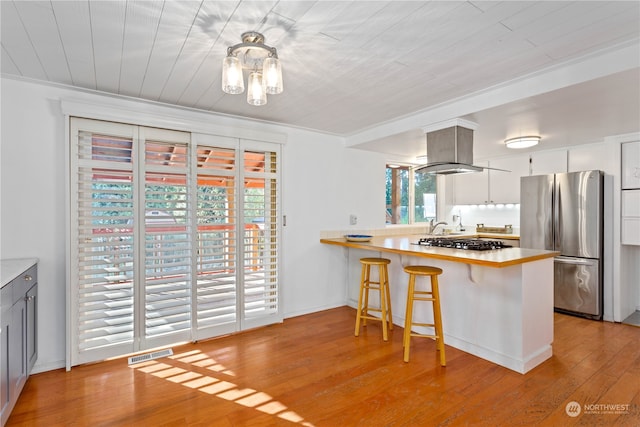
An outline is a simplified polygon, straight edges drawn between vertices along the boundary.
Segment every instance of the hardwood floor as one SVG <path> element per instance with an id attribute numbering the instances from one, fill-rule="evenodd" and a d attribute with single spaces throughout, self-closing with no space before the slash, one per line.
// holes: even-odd
<path id="1" fill-rule="evenodd" d="M 522 375 L 447 346 L 447 368 L 439 366 L 434 340 L 413 338 L 410 363 L 402 362 L 402 327 L 394 327 L 388 343 L 383 342 L 378 322 L 370 322 L 357 338 L 353 336 L 355 309 L 343 307 L 286 320 L 281 324 L 221 338 L 174 348 L 174 356 L 129 366 L 126 358 L 76 367 L 69 372 L 59 370 L 31 375 L 7 425 L 12 426 L 264 426 L 280 425 L 323 426 L 505 426 L 514 425 L 569 426 L 573 425 L 636 426 L 640 425 L 640 328 L 555 314 L 554 356 L 527 374 Z M 572 400 L 580 404 L 581 413 L 576 417 L 567 416 L 566 407 Z"/>

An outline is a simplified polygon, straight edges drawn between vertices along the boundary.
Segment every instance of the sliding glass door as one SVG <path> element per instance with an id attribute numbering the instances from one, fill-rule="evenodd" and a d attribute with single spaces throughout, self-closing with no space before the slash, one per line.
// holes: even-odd
<path id="1" fill-rule="evenodd" d="M 93 361 L 192 340 L 202 339 L 282 320 L 279 296 L 280 225 L 279 200 L 279 146 L 275 144 L 83 119 L 72 118 L 70 156 L 70 236 L 69 339 L 71 366 Z"/>

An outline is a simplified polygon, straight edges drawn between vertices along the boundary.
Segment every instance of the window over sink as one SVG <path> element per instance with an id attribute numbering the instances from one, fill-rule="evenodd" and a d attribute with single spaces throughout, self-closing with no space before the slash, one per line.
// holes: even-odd
<path id="1" fill-rule="evenodd" d="M 437 206 L 437 175 L 415 171 L 414 167 L 387 164 L 386 169 L 386 224 L 409 224 L 427 222 L 436 218 Z"/>

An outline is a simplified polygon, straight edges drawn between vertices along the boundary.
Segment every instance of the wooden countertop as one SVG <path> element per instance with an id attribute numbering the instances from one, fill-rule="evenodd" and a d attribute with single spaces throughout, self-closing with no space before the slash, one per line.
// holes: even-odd
<path id="1" fill-rule="evenodd" d="M 385 252 L 436 259 L 499 268 L 506 267 L 558 256 L 560 252 L 520 248 L 509 248 L 483 251 L 479 251 L 445 248 L 422 246 L 415 244 L 422 235 L 395 235 L 393 236 L 375 236 L 368 242 L 350 242 L 344 238 L 320 239 L 321 243 L 353 248 Z M 444 237 L 457 238 L 461 235 L 449 235 Z"/>

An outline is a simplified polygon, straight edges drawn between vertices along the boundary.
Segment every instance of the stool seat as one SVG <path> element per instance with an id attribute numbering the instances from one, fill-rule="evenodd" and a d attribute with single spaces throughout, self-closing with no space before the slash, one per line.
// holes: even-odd
<path id="1" fill-rule="evenodd" d="M 357 313 L 356 317 L 355 336 L 359 336 L 360 324 L 366 326 L 367 319 L 372 320 L 381 321 L 384 342 L 388 340 L 388 334 L 387 329 L 393 329 L 390 292 L 389 288 L 388 271 L 387 266 L 391 262 L 389 259 L 376 257 L 366 257 L 360 259 L 362 266 Z M 369 293 L 371 290 L 378 291 L 380 299 L 380 308 L 369 306 Z M 371 280 L 371 267 L 378 267 L 378 281 Z M 372 313 L 380 313 L 380 317 L 373 316 Z"/>
<path id="2" fill-rule="evenodd" d="M 409 354 L 411 337 L 426 337 L 435 339 L 436 343 L 436 348 L 440 353 L 440 362 L 441 366 L 446 366 L 444 339 L 441 316 L 441 311 L 438 284 L 438 277 L 443 271 L 441 268 L 429 266 L 417 265 L 404 266 L 404 271 L 409 274 L 409 282 L 407 294 L 407 304 L 403 337 L 404 357 L 405 362 L 409 362 Z M 431 302 L 433 310 L 433 323 L 421 323 L 413 321 L 413 309 L 415 301 Z M 417 276 L 430 277 L 431 281 L 431 289 L 427 291 L 416 290 L 416 278 Z M 431 334 L 424 334 L 412 332 L 412 326 L 433 327 L 435 333 Z"/>
<path id="3" fill-rule="evenodd" d="M 437 267 L 417 265 L 412 265 L 408 266 L 405 266 L 404 269 L 405 272 L 411 274 L 428 276 L 433 275 L 438 275 L 442 274 L 443 270 Z"/>
<path id="4" fill-rule="evenodd" d="M 386 265 L 390 264 L 390 260 L 385 258 L 371 257 L 364 257 L 366 258 L 361 258 L 360 261 L 362 264 L 377 265 Z"/>

